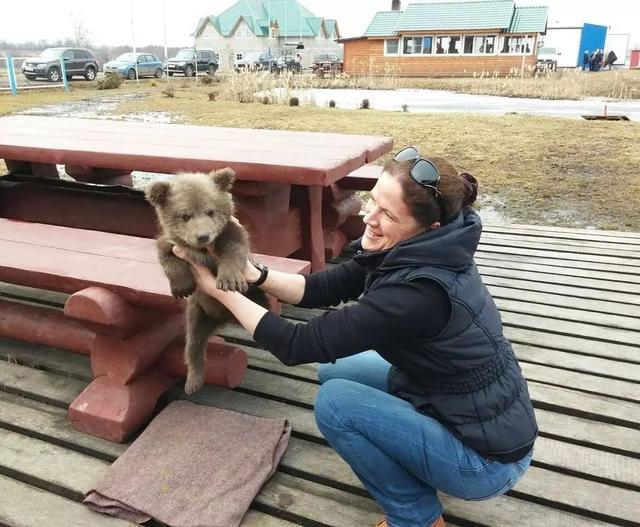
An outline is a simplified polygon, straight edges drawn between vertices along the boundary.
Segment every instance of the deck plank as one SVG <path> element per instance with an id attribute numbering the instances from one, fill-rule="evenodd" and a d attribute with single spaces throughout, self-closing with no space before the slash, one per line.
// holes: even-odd
<path id="1" fill-rule="evenodd" d="M 614 525 L 640 527 L 640 235 L 519 226 L 487 226 L 477 256 L 479 269 L 502 314 L 506 336 L 511 339 L 528 383 L 540 429 L 532 467 L 522 481 L 505 496 L 486 502 L 467 502 L 443 496 L 449 525 L 500 527 L 551 525 L 578 527 Z M 316 426 L 312 409 L 318 387 L 315 364 L 287 367 L 257 345 L 242 327 L 230 324 L 221 335 L 247 352 L 251 363 L 243 383 L 234 391 L 207 386 L 188 400 L 264 417 L 288 417 L 293 427 L 292 439 L 275 479 L 266 486 L 242 527 L 281 527 L 312 523 L 345 527 L 375 524 L 379 511 L 353 473 L 325 441 Z M 0 339 L 0 362 L 0 376 L 0 441 L 36 448 L 40 443 L 70 452 L 73 459 L 91 459 L 103 468 L 127 448 L 75 432 L 69 425 L 65 408 L 91 378 L 89 358 L 63 351 Z M 0 296 L 61 309 L 68 295 L 0 283 Z M 62 500 L 68 505 L 85 509 L 63 496 L 74 488 L 55 485 L 65 474 L 52 473 L 50 482 L 37 478 L 38 470 L 19 456 L 15 466 L 22 478 L 57 490 L 45 492 L 47 503 Z M 283 314 L 295 323 L 305 321 L 326 311 L 284 307 Z M 10 476 L 8 486 L 26 496 L 43 491 Z M 169 393 L 169 399 L 185 398 L 180 383 Z M 289 508 L 283 505 L 291 494 L 294 500 Z M 87 251 L 100 250 L 88 242 Z"/>

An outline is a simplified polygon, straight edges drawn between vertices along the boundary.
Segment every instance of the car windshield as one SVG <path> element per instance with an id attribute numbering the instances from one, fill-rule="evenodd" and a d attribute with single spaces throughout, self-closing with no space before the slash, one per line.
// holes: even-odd
<path id="1" fill-rule="evenodd" d="M 540 48 L 539 53 L 539 54 L 544 55 L 552 55 L 557 54 L 557 52 L 556 48 L 548 47 L 547 47 Z"/>
<path id="2" fill-rule="evenodd" d="M 49 48 L 41 52 L 39 56 L 43 58 L 59 58 L 62 54 L 64 50 L 59 48 Z"/>
<path id="3" fill-rule="evenodd" d="M 193 51 L 189 49 L 183 49 L 185 50 L 180 50 L 176 56 L 176 58 L 181 59 L 192 59 L 193 57 Z"/>
<path id="4" fill-rule="evenodd" d="M 135 61 L 137 55 L 134 53 L 129 52 L 131 53 L 125 53 L 116 58 L 115 60 L 120 62 L 124 62 Z"/>

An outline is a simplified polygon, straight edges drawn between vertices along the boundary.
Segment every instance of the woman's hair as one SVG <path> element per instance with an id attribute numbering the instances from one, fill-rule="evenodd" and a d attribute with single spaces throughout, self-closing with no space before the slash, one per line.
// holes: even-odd
<path id="1" fill-rule="evenodd" d="M 411 160 L 399 162 L 392 159 L 386 162 L 383 168 L 385 172 L 399 180 L 402 187 L 404 200 L 413 216 L 419 224 L 425 228 L 438 221 L 443 225 L 447 223 L 463 209 L 474 203 L 477 197 L 478 182 L 471 174 L 465 173 L 459 174 L 452 164 L 442 157 L 426 158 L 438 168 L 440 179 L 437 185 L 440 196 L 436 198 L 436 192 L 431 188 L 423 187 L 411 177 L 410 171 L 415 160 Z"/>

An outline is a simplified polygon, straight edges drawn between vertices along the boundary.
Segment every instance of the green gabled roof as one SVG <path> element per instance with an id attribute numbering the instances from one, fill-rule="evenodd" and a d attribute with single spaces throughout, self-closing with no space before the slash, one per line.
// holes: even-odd
<path id="1" fill-rule="evenodd" d="M 336 29 L 337 21 L 334 19 L 325 19 L 324 21 L 325 29 L 327 37 L 331 37 L 331 36 L 337 28 Z"/>
<path id="2" fill-rule="evenodd" d="M 398 11 L 381 11 L 376 13 L 364 34 L 364 36 L 370 37 L 373 36 L 387 36 L 395 34 L 397 23 L 404 12 Z"/>
<path id="3" fill-rule="evenodd" d="M 240 0 L 216 17 L 212 16 L 200 19 L 194 33 L 196 37 L 201 34 L 207 22 L 211 21 L 222 36 L 230 36 L 240 20 L 244 20 L 253 32 L 258 36 L 268 36 L 268 24 L 269 18 L 278 24 L 280 36 L 285 37 L 295 36 L 302 37 L 314 37 L 320 35 L 323 19 L 314 14 L 296 0 Z"/>
<path id="4" fill-rule="evenodd" d="M 395 31 L 436 30 L 452 30 L 508 28 L 512 20 L 514 9 L 514 0 L 484 0 L 478 1 L 423 3 L 409 4 L 401 17 Z"/>
<path id="5" fill-rule="evenodd" d="M 548 15 L 548 6 L 524 6 L 522 7 L 515 7 L 514 14 L 508 30 L 509 33 L 543 32 L 546 30 Z"/>

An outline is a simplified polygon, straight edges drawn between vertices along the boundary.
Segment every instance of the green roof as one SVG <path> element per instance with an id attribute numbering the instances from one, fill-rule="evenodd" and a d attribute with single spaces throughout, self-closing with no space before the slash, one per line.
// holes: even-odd
<path id="1" fill-rule="evenodd" d="M 334 19 L 325 19 L 324 22 L 326 34 L 329 39 L 333 34 L 335 29 L 336 31 L 337 29 L 337 21 Z"/>
<path id="2" fill-rule="evenodd" d="M 376 13 L 364 34 L 364 36 L 383 36 L 392 35 L 396 32 L 396 27 L 403 13 L 402 11 L 381 11 Z"/>
<path id="3" fill-rule="evenodd" d="M 318 37 L 321 33 L 322 24 L 324 19 L 314 14 L 296 0 L 240 0 L 217 16 L 204 17 L 199 20 L 194 33 L 196 37 L 200 35 L 208 22 L 212 23 L 218 32 L 224 36 L 230 36 L 236 27 L 240 20 L 244 20 L 256 36 L 268 36 L 268 24 L 269 18 L 278 23 L 280 37 Z M 332 24 L 331 28 L 336 27 L 335 20 L 331 20 Z"/>
<path id="4" fill-rule="evenodd" d="M 454 30 L 508 28 L 513 16 L 514 6 L 513 0 L 487 0 L 485 1 L 449 2 L 418 4 L 409 4 L 403 14 L 397 26 L 396 31 L 433 30 Z"/>
<path id="5" fill-rule="evenodd" d="M 469 30 L 499 29 L 511 32 L 543 32 L 546 26 L 547 7 L 516 7 L 513 0 L 471 0 L 469 1 L 457 1 L 409 4 L 404 11 L 381 11 L 376 14 L 363 35 L 367 37 L 389 36 L 408 31 Z"/>
<path id="6" fill-rule="evenodd" d="M 514 14 L 508 32 L 514 33 L 544 32 L 546 29 L 548 14 L 548 6 L 524 6 L 522 7 L 515 7 Z"/>

